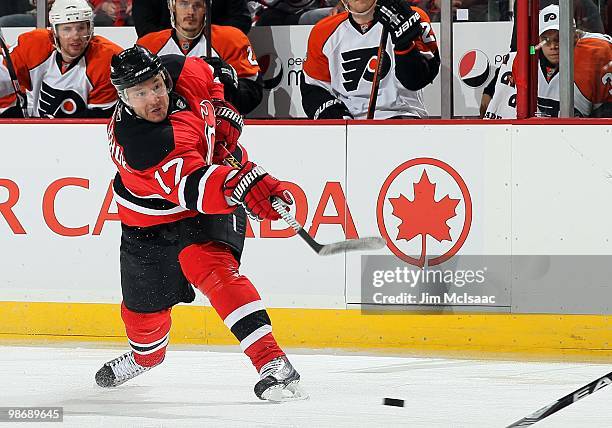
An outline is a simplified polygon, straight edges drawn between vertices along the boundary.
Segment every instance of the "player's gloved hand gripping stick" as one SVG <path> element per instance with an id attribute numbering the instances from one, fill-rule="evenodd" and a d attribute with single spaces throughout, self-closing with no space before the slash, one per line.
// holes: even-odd
<path id="1" fill-rule="evenodd" d="M 355 251 L 376 250 L 384 248 L 387 242 L 381 237 L 368 237 L 348 240 L 327 244 L 321 244 L 317 242 L 306 232 L 301 224 L 288 212 L 287 205 L 279 198 L 275 197 L 272 201 L 272 207 L 287 224 L 294 229 L 299 236 L 319 255 L 323 256 Z M 225 162 L 229 165 L 236 168 L 242 168 L 242 166 L 224 146 L 221 150 L 224 150 L 226 154 Z"/>

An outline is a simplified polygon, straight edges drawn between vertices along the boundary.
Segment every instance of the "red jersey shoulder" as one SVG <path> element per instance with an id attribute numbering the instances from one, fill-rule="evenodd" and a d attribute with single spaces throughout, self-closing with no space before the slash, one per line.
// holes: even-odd
<path id="1" fill-rule="evenodd" d="M 136 44 L 149 49 L 152 53 L 157 54 L 168 41 L 172 36 L 172 29 L 163 30 L 145 35 L 137 40 Z"/>
<path id="2" fill-rule="evenodd" d="M 206 63 L 203 59 L 196 57 L 186 57 L 185 61 L 177 80 L 175 90 L 180 94 L 186 98 L 191 108 L 196 114 L 200 114 L 199 107 L 200 103 L 205 99 L 218 98 L 223 99 L 223 85 L 214 81 L 213 71 L 210 65 Z"/>
<path id="3" fill-rule="evenodd" d="M 53 35 L 51 30 L 43 29 L 37 29 L 22 34 L 18 38 L 17 45 L 13 48 L 19 51 L 20 56 L 25 62 L 28 69 L 33 69 L 45 61 L 55 50 Z"/>

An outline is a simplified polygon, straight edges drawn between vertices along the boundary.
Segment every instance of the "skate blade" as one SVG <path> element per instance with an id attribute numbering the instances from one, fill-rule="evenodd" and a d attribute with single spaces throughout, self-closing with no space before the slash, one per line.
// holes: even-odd
<path id="1" fill-rule="evenodd" d="M 299 380 L 295 382 L 291 383 L 284 387 L 282 385 L 278 385 L 267 390 L 262 394 L 262 399 L 273 402 L 280 402 L 297 401 L 309 399 L 309 395 L 305 391 L 299 384 Z"/>

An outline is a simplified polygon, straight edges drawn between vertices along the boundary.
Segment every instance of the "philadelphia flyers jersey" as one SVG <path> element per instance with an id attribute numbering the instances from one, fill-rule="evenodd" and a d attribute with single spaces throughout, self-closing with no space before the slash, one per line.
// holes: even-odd
<path id="1" fill-rule="evenodd" d="M 376 60 L 383 27 L 381 23 L 376 22 L 363 34 L 358 24 L 353 21 L 347 11 L 324 19 L 314 26 L 309 36 L 307 56 L 304 66 L 305 84 L 321 86 L 346 105 L 354 118 L 361 119 L 366 117 L 376 64 Z M 404 87 L 395 75 L 396 60 L 392 40 L 389 36 L 384 53 L 386 66 L 382 70 L 376 110 L 376 118 L 388 118 L 401 115 L 426 118 L 427 114 L 423 100 L 422 90 L 413 91 Z M 438 50 L 435 36 L 428 16 L 422 9 L 412 7 L 421 17 L 423 32 L 421 38 L 415 41 L 415 48 L 426 55 L 431 55 Z"/>
<path id="2" fill-rule="evenodd" d="M 174 82 L 174 89 L 171 93 L 168 117 L 160 123 L 149 122 L 136 116 L 131 108 L 119 101 L 108 128 L 109 146 L 111 157 L 118 170 L 113 184 L 120 220 L 124 225 L 144 227 L 173 222 L 202 213 L 207 214 L 223 214 L 232 212 L 235 207 L 227 205 L 222 189 L 225 179 L 231 168 L 212 164 L 214 141 L 215 118 L 211 98 L 223 98 L 223 86 L 214 80 L 212 68 L 201 59 L 171 55 L 161 57 Z"/>
<path id="3" fill-rule="evenodd" d="M 487 108 L 484 119 L 516 119 L 516 100 L 517 94 L 515 82 L 513 76 L 513 68 L 514 60 L 516 56 L 516 52 L 509 52 L 503 59 L 495 86 L 495 92 Z"/>
<path id="4" fill-rule="evenodd" d="M 14 91 L 13 87 L 11 83 L 11 79 L 7 68 L 4 63 L 4 58 L 0 50 L 0 98 L 8 96 L 8 95 L 12 95 Z"/>
<path id="5" fill-rule="evenodd" d="M 238 77 L 256 80 L 260 70 L 252 47 L 248 38 L 239 30 L 230 26 L 221 26 L 212 24 L 211 28 L 212 48 L 212 56 L 221 58 L 235 69 Z M 179 42 L 173 29 L 168 29 L 148 34 L 138 40 L 137 44 L 148 49 L 153 53 L 160 55 L 174 54 L 199 57 L 206 56 L 207 39 L 201 35 L 198 40 L 193 41 L 183 49 L 179 46 Z"/>
<path id="6" fill-rule="evenodd" d="M 585 33 L 577 42 L 574 52 L 574 107 L 581 116 L 587 117 L 602 104 L 612 102 L 612 71 L 605 68 L 612 59 L 612 38 L 606 35 L 594 33 Z M 557 70 L 549 73 L 546 66 L 541 63 L 538 72 L 538 112 L 541 116 L 550 117 L 558 117 L 560 108 L 559 93 L 560 76 Z"/>
<path id="7" fill-rule="evenodd" d="M 595 33 L 584 33 L 577 42 L 574 51 L 574 108 L 581 116 L 588 117 L 604 103 L 612 103 L 612 71 L 607 68 L 608 64 L 612 58 L 612 39 L 606 35 Z M 489 105 L 485 118 L 494 119 L 511 119 L 516 118 L 516 90 L 510 74 L 516 54 L 511 52 L 508 61 L 503 63 L 495 88 L 495 93 Z M 540 60 L 538 68 L 538 94 L 537 115 L 544 117 L 558 117 L 560 110 L 560 97 L 559 92 L 560 78 L 558 68 L 552 69 L 546 65 L 545 61 Z"/>
<path id="8" fill-rule="evenodd" d="M 93 36 L 84 54 L 66 67 L 62 63 L 61 55 L 56 50 L 51 30 L 38 29 L 20 35 L 17 44 L 13 46 L 10 53 L 21 88 L 27 95 L 28 110 L 30 117 L 71 117 L 110 116 L 117 99 L 116 91 L 110 81 L 110 62 L 113 55 L 123 51 L 119 46 L 100 36 Z"/>

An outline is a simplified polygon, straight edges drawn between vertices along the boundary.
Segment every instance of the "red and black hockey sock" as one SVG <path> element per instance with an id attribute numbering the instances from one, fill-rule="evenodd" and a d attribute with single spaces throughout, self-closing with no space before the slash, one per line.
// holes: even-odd
<path id="1" fill-rule="evenodd" d="M 124 322 L 129 343 L 134 353 L 134 358 L 137 363 L 145 367 L 152 367 L 159 364 L 164 360 L 166 349 L 168 343 L 171 324 L 171 309 L 166 309 L 158 312 L 150 313 L 142 313 L 131 311 L 122 302 L 121 309 L 121 315 Z"/>
<path id="2" fill-rule="evenodd" d="M 239 274 L 238 269 L 238 263 L 231 251 L 225 245 L 217 243 L 193 244 L 185 249 L 179 254 L 179 260 L 183 271 L 187 279 L 205 294 L 218 314 L 239 341 L 242 349 L 251 360 L 257 371 L 265 364 L 275 358 L 284 355 L 274 338 L 272 334 L 271 321 L 257 291 L 248 278 Z"/>

